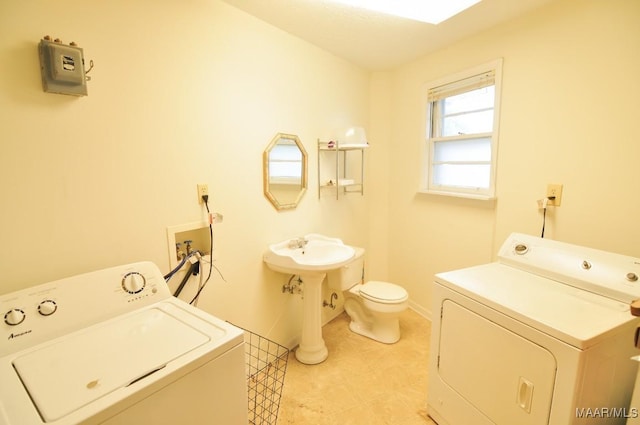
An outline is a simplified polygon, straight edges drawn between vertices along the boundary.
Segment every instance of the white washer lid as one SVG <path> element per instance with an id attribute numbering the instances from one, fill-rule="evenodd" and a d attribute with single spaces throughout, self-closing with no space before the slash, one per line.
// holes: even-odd
<path id="1" fill-rule="evenodd" d="M 13 361 L 14 367 L 44 421 L 51 422 L 59 419 L 161 368 L 171 361 L 208 342 L 209 337 L 161 310 L 154 308 L 85 329 L 55 343 L 20 356 Z"/>
<path id="2" fill-rule="evenodd" d="M 406 290 L 400 286 L 391 283 L 379 281 L 370 281 L 359 287 L 360 293 L 363 297 L 375 302 L 390 304 L 400 303 L 406 301 L 408 298 L 408 294 Z"/>

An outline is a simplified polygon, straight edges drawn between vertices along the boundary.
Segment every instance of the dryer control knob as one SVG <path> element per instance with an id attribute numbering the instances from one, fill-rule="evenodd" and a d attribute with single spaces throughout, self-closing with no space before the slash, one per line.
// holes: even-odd
<path id="1" fill-rule="evenodd" d="M 19 309 L 13 309 L 9 311 L 4 315 L 4 320 L 7 325 L 13 326 L 17 325 L 23 322 L 24 321 L 26 316 L 23 310 Z"/>
<path id="2" fill-rule="evenodd" d="M 122 280 L 122 288 L 127 292 L 131 294 L 136 294 L 142 291 L 146 284 L 146 280 L 143 275 L 138 272 L 130 272 L 125 275 Z"/>
<path id="3" fill-rule="evenodd" d="M 38 311 L 40 315 L 45 316 L 49 316 L 56 312 L 57 308 L 57 305 L 55 301 L 51 300 L 43 300 L 38 306 Z"/>
<path id="4" fill-rule="evenodd" d="M 631 282 L 635 282 L 638 281 L 638 275 L 635 273 L 631 272 L 626 274 L 626 279 Z"/>
<path id="5" fill-rule="evenodd" d="M 523 255 L 527 253 L 528 251 L 528 246 L 525 244 L 517 244 L 514 249 L 516 254 L 521 255 Z"/>

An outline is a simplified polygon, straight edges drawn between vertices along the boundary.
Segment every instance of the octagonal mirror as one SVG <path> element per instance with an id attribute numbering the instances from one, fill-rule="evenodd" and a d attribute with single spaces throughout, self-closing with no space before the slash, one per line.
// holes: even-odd
<path id="1" fill-rule="evenodd" d="M 269 144 L 263 154 L 263 181 L 264 195 L 277 210 L 295 209 L 307 189 L 307 154 L 298 136 L 284 133 L 278 133 Z"/>

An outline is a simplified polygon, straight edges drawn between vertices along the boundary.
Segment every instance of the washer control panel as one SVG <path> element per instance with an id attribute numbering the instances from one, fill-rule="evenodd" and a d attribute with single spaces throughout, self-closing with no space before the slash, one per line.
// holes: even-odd
<path id="1" fill-rule="evenodd" d="M 163 300 L 171 296 L 163 276 L 157 266 L 150 262 L 139 262 L 97 271 L 67 278 L 35 286 L 0 296 L 0 328 L 1 332 L 0 347 L 0 357 L 5 355 L 90 325 Z"/>
<path id="2" fill-rule="evenodd" d="M 4 314 L 4 321 L 6 325 L 12 326 L 16 326 L 20 324 L 26 319 L 26 315 L 23 309 L 17 308 L 12 308 Z M 56 312 L 57 308 L 57 305 L 55 301 L 47 299 L 41 302 L 37 305 L 37 311 L 40 315 L 45 316 L 49 316 Z"/>

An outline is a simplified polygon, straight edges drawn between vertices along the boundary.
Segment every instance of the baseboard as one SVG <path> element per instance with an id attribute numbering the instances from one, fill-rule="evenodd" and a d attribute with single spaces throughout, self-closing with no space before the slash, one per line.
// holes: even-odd
<path id="1" fill-rule="evenodd" d="M 418 304 L 413 301 L 409 300 L 409 308 L 426 319 L 430 321 L 432 321 L 432 316 L 431 311 Z"/>

